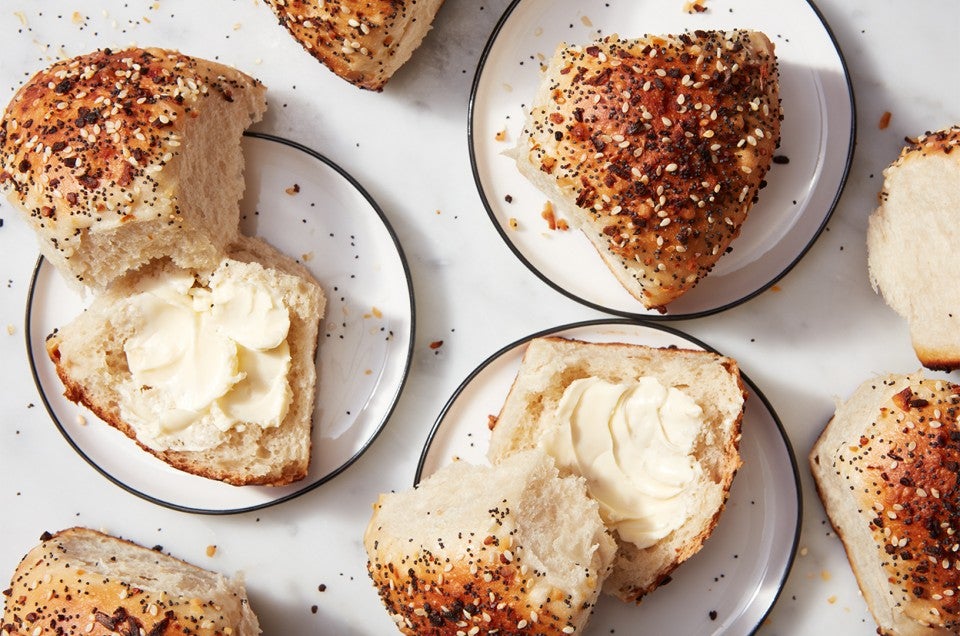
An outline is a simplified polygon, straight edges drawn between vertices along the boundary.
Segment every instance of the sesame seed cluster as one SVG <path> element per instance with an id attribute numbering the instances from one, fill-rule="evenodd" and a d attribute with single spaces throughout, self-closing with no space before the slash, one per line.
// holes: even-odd
<path id="1" fill-rule="evenodd" d="M 926 379 L 911 384 L 892 397 L 856 443 L 840 451 L 832 467 L 859 500 L 862 520 L 869 527 L 879 551 L 886 554 L 883 565 L 896 596 L 893 601 L 902 607 L 905 613 L 921 623 L 955 630 L 960 629 L 960 506 L 960 429 L 957 422 L 960 409 L 960 386 L 939 380 Z"/>
<path id="2" fill-rule="evenodd" d="M 542 87 L 525 130 L 528 160 L 555 183 L 566 199 L 576 204 L 564 211 L 584 220 L 580 225 L 629 269 L 654 305 L 663 305 L 689 289 L 708 273 L 733 240 L 757 197 L 779 141 L 781 113 L 776 60 L 771 50 L 758 45 L 750 31 L 696 31 L 689 34 L 624 40 L 612 35 L 585 47 L 561 45 L 547 70 L 549 85 Z"/>
<path id="3" fill-rule="evenodd" d="M 40 544 L 25 557 L 25 563 L 34 563 L 28 570 L 20 570 L 6 591 L 7 617 L 11 621 L 0 626 L 1 636 L 29 635 L 42 633 L 139 636 L 228 636 L 236 631 L 215 601 L 196 597 L 177 596 L 145 589 L 118 578 L 102 574 L 94 562 L 85 567 L 64 541 L 45 533 Z M 157 556 L 163 559 L 173 559 L 164 555 Z"/>
<path id="4" fill-rule="evenodd" d="M 413 25 L 417 20 L 415 13 L 424 12 L 430 17 L 436 12 L 443 0 L 421 0 L 419 4 L 395 0 L 373 0 L 365 2 L 346 0 L 266 0 L 277 16 L 279 21 L 309 53 L 322 62 L 338 75 L 361 88 L 377 91 L 381 91 L 396 69 L 407 59 L 400 52 L 416 38 L 415 46 L 420 43 Z"/>
<path id="5" fill-rule="evenodd" d="M 555 588 L 544 581 L 545 574 L 527 565 L 508 504 L 505 499 L 501 505 L 488 510 L 494 530 L 487 534 L 465 531 L 449 539 L 438 538 L 435 546 L 427 546 L 419 539 L 409 538 L 416 548 L 403 544 L 383 550 L 379 542 L 374 542 L 367 568 L 389 613 L 402 633 L 409 635 L 454 634 L 461 636 L 500 634 L 566 635 L 578 631 L 569 618 L 588 602 L 565 591 Z M 586 578 L 598 574 L 586 568 Z"/>
<path id="6" fill-rule="evenodd" d="M 209 99 L 233 100 L 233 93 L 257 82 L 237 72 L 230 74 L 213 74 L 198 59 L 159 49 L 134 49 L 116 52 L 106 49 L 58 62 L 34 76 L 13 98 L 0 123 L 0 185 L 26 213 L 35 229 L 44 233 L 56 249 L 70 258 L 86 229 L 106 230 L 134 220 L 157 219 L 173 227 L 183 223 L 174 182 L 160 176 L 180 156 L 184 121 L 199 116 Z"/>

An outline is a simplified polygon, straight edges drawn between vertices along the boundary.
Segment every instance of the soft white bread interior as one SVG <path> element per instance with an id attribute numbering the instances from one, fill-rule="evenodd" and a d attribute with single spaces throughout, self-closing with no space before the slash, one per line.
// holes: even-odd
<path id="1" fill-rule="evenodd" d="M 559 44 L 545 72 L 512 155 L 520 172 L 547 196 L 572 226 L 581 228 L 619 282 L 646 307 L 665 311 L 665 306 L 695 286 L 709 272 L 737 235 L 761 188 L 781 135 L 778 71 L 773 45 L 764 34 L 754 31 L 697 31 L 692 33 L 625 40 L 611 35 L 586 46 Z"/>
<path id="2" fill-rule="evenodd" d="M 257 617 L 251 609 L 241 577 L 228 578 L 151 549 L 89 529 L 76 527 L 41 537 L 42 541 L 24 557 L 13 575 L 6 597 L 2 628 L 4 635 L 23 636 L 34 634 L 88 634 L 92 636 L 107 636 L 113 634 L 149 634 L 153 636 L 175 636 L 189 634 L 200 636 L 255 636 L 260 633 Z"/>
<path id="3" fill-rule="evenodd" d="M 14 95 L 0 122 L 0 185 L 38 235 L 41 253 L 76 287 L 101 290 L 118 277 L 154 259 L 169 257 L 181 267 L 212 268 L 238 233 L 239 203 L 243 190 L 241 132 L 253 122 L 259 120 L 266 107 L 264 86 L 248 75 L 218 63 L 156 48 L 116 50 L 105 49 L 58 62 L 36 74 Z"/>
<path id="4" fill-rule="evenodd" d="M 929 369 L 950 370 L 960 368 L 960 262 L 957 229 L 960 225 L 960 125 L 921 136 L 902 150 L 899 158 L 884 170 L 884 183 L 878 207 L 870 217 L 867 238 L 869 275 L 873 286 L 893 309 L 908 321 L 913 346 L 921 363 Z"/>
<path id="5" fill-rule="evenodd" d="M 414 490 L 380 495 L 364 536 L 369 572 L 385 606 L 402 633 L 410 634 L 496 633 L 558 635 L 579 632 L 586 623 L 610 565 L 615 548 L 581 479 L 559 476 L 550 458 L 536 450 L 518 454 L 493 468 L 456 461 L 423 480 Z"/>
<path id="6" fill-rule="evenodd" d="M 867 606 L 878 624 L 878 633 L 901 636 L 935 636 L 960 633 L 960 558 L 956 552 L 960 499 L 960 432 L 957 417 L 960 406 L 960 387 L 944 380 L 925 378 L 920 372 L 908 375 L 889 374 L 866 381 L 840 405 L 810 452 L 810 467 L 827 514 L 843 544 Z"/>
<path id="7" fill-rule="evenodd" d="M 407 61 L 426 35 L 443 0 L 265 0 L 277 16 L 279 21 L 304 48 L 340 77 L 361 88 L 380 91 L 399 68 Z"/>
<path id="8" fill-rule="evenodd" d="M 544 440 L 558 428 L 557 411 L 566 390 L 577 380 L 595 378 L 611 383 L 630 383 L 644 377 L 656 378 L 663 386 L 680 389 L 703 410 L 693 439 L 691 457 L 701 471 L 682 496 L 692 503 L 686 509 L 690 517 L 653 544 L 642 548 L 613 531 L 619 547 L 613 571 L 605 584 L 605 591 L 627 601 L 637 601 L 663 583 L 678 565 L 700 550 L 718 522 L 736 472 L 741 464 L 739 449 L 741 423 L 746 395 L 736 361 L 711 352 L 615 343 L 592 343 L 555 337 L 532 339 L 528 345 L 516 377 L 492 431 L 488 455 L 492 462 L 501 463 L 522 450 L 543 446 Z M 588 478 L 588 489 L 596 496 L 594 485 Z M 575 469 L 561 467 L 561 474 Z M 610 523 L 613 519 L 607 514 L 604 520 Z"/>
<path id="9" fill-rule="evenodd" d="M 165 443 L 124 416 L 124 409 L 134 409 L 129 387 L 135 384 L 124 345 L 137 333 L 139 313 L 130 305 L 145 280 L 161 280 L 184 272 L 167 261 L 158 261 L 117 281 L 108 291 L 98 296 L 85 312 L 47 338 L 46 348 L 66 389 L 67 398 L 85 405 L 106 422 L 120 430 L 146 450 L 180 470 L 237 485 L 284 485 L 306 477 L 311 451 L 311 434 L 317 378 L 315 358 L 319 326 L 325 305 L 324 292 L 305 268 L 283 255 L 262 240 L 241 236 L 228 250 L 228 255 L 214 272 L 229 268 L 243 281 L 258 282 L 273 292 L 289 313 L 289 328 L 286 338 L 290 362 L 286 377 L 292 396 L 278 426 L 264 426 L 241 423 L 221 433 L 209 427 L 217 443 L 200 448 L 170 436 Z M 211 271 L 192 271 L 200 288 L 212 277 Z M 159 420 L 161 414 L 148 412 L 144 419 Z M 165 343 L 171 350 L 180 345 Z"/>

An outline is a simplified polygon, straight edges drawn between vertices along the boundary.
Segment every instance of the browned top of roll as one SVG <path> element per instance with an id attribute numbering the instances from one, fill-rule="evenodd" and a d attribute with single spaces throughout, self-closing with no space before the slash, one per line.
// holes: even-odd
<path id="1" fill-rule="evenodd" d="M 93 636 L 106 636 L 110 634 L 164 636 L 252 636 L 259 633 L 257 621 L 249 607 L 242 585 L 159 552 L 87 528 L 70 528 L 54 535 L 44 534 L 41 542 L 24 557 L 6 590 L 2 634 L 12 636 L 42 634 L 89 634 Z"/>
<path id="2" fill-rule="evenodd" d="M 105 49 L 57 62 L 34 76 L 14 96 L 0 122 L 0 183 L 27 215 L 32 226 L 44 236 L 49 236 L 65 251 L 71 237 L 85 229 L 98 226 L 113 227 L 132 220 L 131 209 L 152 210 L 154 215 L 168 216 L 170 224 L 178 224 L 180 211 L 170 199 L 170 184 L 161 176 L 165 165 L 178 155 L 185 122 L 200 115 L 209 100 L 239 101 L 241 92 L 265 90 L 258 81 L 228 66 L 166 50 L 151 48 L 114 51 Z"/>
<path id="3" fill-rule="evenodd" d="M 622 40 L 613 35 L 588 46 L 560 46 L 551 64 L 549 98 L 534 108 L 529 153 L 530 161 L 555 180 L 559 188 L 588 217 L 592 230 L 607 235 L 609 252 L 631 265 L 647 271 L 646 277 L 659 278 L 659 289 L 648 289 L 652 305 L 663 305 L 681 294 L 706 275 L 736 236 L 761 186 L 779 141 L 781 116 L 777 67 L 773 46 L 763 33 L 751 31 L 696 31 L 690 34 Z"/>
<path id="4" fill-rule="evenodd" d="M 960 489 L 957 484 L 960 471 L 960 431 L 957 427 L 960 387 L 940 380 L 927 379 L 904 388 L 879 412 L 876 424 L 864 433 L 857 447 L 851 447 L 845 472 L 859 472 L 861 485 L 856 494 L 863 509 L 875 512 L 869 524 L 878 550 L 887 554 L 884 564 L 890 582 L 903 604 L 905 614 L 917 620 L 955 630 L 960 628 L 960 518 Z"/>
<path id="5" fill-rule="evenodd" d="M 361 88 L 380 91 L 398 68 L 409 59 L 412 52 L 421 42 L 443 0 L 266 0 L 278 17 L 279 21 L 306 50 L 340 77 Z"/>

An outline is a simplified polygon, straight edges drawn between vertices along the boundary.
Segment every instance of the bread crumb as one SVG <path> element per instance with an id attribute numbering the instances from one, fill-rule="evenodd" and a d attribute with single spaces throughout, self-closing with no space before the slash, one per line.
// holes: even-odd
<path id="1" fill-rule="evenodd" d="M 309 262 L 313 257 L 314 256 L 313 252 L 308 252 L 301 255 L 301 258 L 303 262 Z"/>
<path id="2" fill-rule="evenodd" d="M 495 427 L 498 420 L 498 417 L 494 415 L 490 414 L 489 413 L 487 417 L 488 419 L 488 429 L 492 431 Z"/>
<path id="3" fill-rule="evenodd" d="M 206 548 L 206 553 L 207 557 L 213 557 L 216 553 L 217 549 L 217 545 L 208 545 Z"/>
<path id="4" fill-rule="evenodd" d="M 74 11 L 71 17 L 71 21 L 75 24 L 79 24 L 83 22 L 84 16 L 78 11 Z"/>
<path id="5" fill-rule="evenodd" d="M 775 284 L 770 288 L 772 292 L 778 292 L 782 291 L 782 288 L 778 285 Z"/>
<path id="6" fill-rule="evenodd" d="M 9 335 L 14 335 L 16 330 L 16 327 L 12 324 L 8 324 L 7 327 L 7 331 Z"/>
<path id="7" fill-rule="evenodd" d="M 514 217 L 510 217 L 508 220 L 508 227 L 512 230 L 517 230 L 519 226 L 518 220 Z"/>
<path id="8" fill-rule="evenodd" d="M 541 217 L 547 221 L 548 226 L 550 230 L 556 230 L 557 226 L 556 219 L 552 202 L 548 201 L 547 200 L 541 213 Z"/>
<path id="9" fill-rule="evenodd" d="M 285 191 L 288 195 L 294 195 L 300 192 L 300 188 L 299 184 L 295 183 L 290 187 L 286 188 Z"/>
<path id="10" fill-rule="evenodd" d="M 378 307 L 374 306 L 372 308 L 372 312 L 373 316 L 379 319 L 383 316 L 382 312 Z"/>
<path id="11" fill-rule="evenodd" d="M 822 570 L 820 574 L 821 579 L 824 581 L 828 581 L 832 578 L 830 572 L 827 570 Z"/>
<path id="12" fill-rule="evenodd" d="M 364 375 L 372 375 L 373 372 L 372 369 L 367 369 L 364 371 Z"/>
<path id="13" fill-rule="evenodd" d="M 241 26 L 241 23 L 238 22 L 233 25 L 233 30 L 236 31 L 240 30 Z"/>
<path id="14" fill-rule="evenodd" d="M 588 16 L 585 15 L 581 17 L 581 22 L 584 26 L 588 27 L 592 27 L 593 23 L 592 22 Z"/>
<path id="15" fill-rule="evenodd" d="M 86 419 L 82 414 L 78 413 L 75 418 L 76 424 L 79 426 L 84 426 L 88 423 Z"/>
<path id="16" fill-rule="evenodd" d="M 837 600 L 837 597 L 834 595 L 827 598 L 827 602 L 830 604 L 835 604 Z"/>
<path id="17" fill-rule="evenodd" d="M 506 141 L 507 137 L 507 131 L 508 130 L 504 129 L 500 131 L 498 131 L 495 135 L 495 140 L 499 142 L 503 142 Z"/>
<path id="18" fill-rule="evenodd" d="M 436 350 L 443 346 L 443 340 L 436 340 L 438 341 L 434 341 L 429 344 L 430 349 Z"/>
<path id="19" fill-rule="evenodd" d="M 801 557 L 806 556 L 807 556 L 808 552 L 808 548 L 804 547 L 802 548 L 801 548 L 799 553 Z"/>
<path id="20" fill-rule="evenodd" d="M 687 2 L 684 6 L 684 11 L 689 14 L 698 13 L 702 13 L 707 11 L 706 0 L 694 0 Z"/>
<path id="21" fill-rule="evenodd" d="M 889 126 L 892 115 L 890 111 L 885 111 L 880 118 L 878 126 L 880 130 L 885 130 Z"/>

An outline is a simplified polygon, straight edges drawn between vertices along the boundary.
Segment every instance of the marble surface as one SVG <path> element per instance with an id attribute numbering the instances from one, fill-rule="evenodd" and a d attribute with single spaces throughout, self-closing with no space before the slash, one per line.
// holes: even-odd
<path id="1" fill-rule="evenodd" d="M 56 59 L 106 46 L 157 45 L 223 61 L 259 77 L 269 88 L 270 112 L 255 129 L 298 140 L 333 159 L 364 186 L 392 223 L 409 262 L 416 298 L 416 341 L 409 379 L 394 414 L 375 443 L 352 467 L 322 487 L 275 507 L 239 515 L 217 516 L 181 513 L 149 503 L 108 482 L 73 451 L 44 412 L 30 372 L 24 341 L 24 310 L 37 251 L 32 234 L 7 203 L 0 208 L 0 505 L 5 517 L 0 548 L 0 573 L 10 572 L 43 531 L 78 525 L 100 528 L 221 572 L 243 571 L 265 634 L 385 634 L 393 630 L 365 573 L 361 535 L 378 493 L 410 487 L 426 434 L 451 393 L 480 362 L 503 345 L 537 330 L 604 315 L 575 303 L 534 277 L 505 246 L 483 209 L 471 176 L 465 122 L 472 77 L 486 39 L 508 1 L 447 1 L 424 45 L 381 93 L 362 92 L 333 76 L 289 38 L 265 5 L 254 0 L 156 1 L 103 0 L 95 3 L 5 0 L 0 8 L 4 53 L 0 58 L 0 101 L 5 103 L 24 80 Z M 772 403 L 792 441 L 801 469 L 804 511 L 799 553 L 780 599 L 759 631 L 763 634 L 805 634 L 828 628 L 847 635 L 876 633 L 838 541 L 830 529 L 806 468 L 806 455 L 839 399 L 875 373 L 917 370 L 905 325 L 871 289 L 866 276 L 864 233 L 880 187 L 882 169 L 896 157 L 905 137 L 960 122 L 960 75 L 952 58 L 960 25 L 960 6 L 953 0 L 851 2 L 822 0 L 817 3 L 846 57 L 856 101 L 858 144 L 846 189 L 827 228 L 802 261 L 773 288 L 746 303 L 718 315 L 670 323 L 735 358 Z M 725 10 L 726 2 L 708 0 L 709 11 Z M 681 0 L 669 0 L 664 9 L 682 11 Z M 885 130 L 878 125 L 887 110 L 892 116 Z M 598 621 L 590 633 L 607 633 Z"/>

